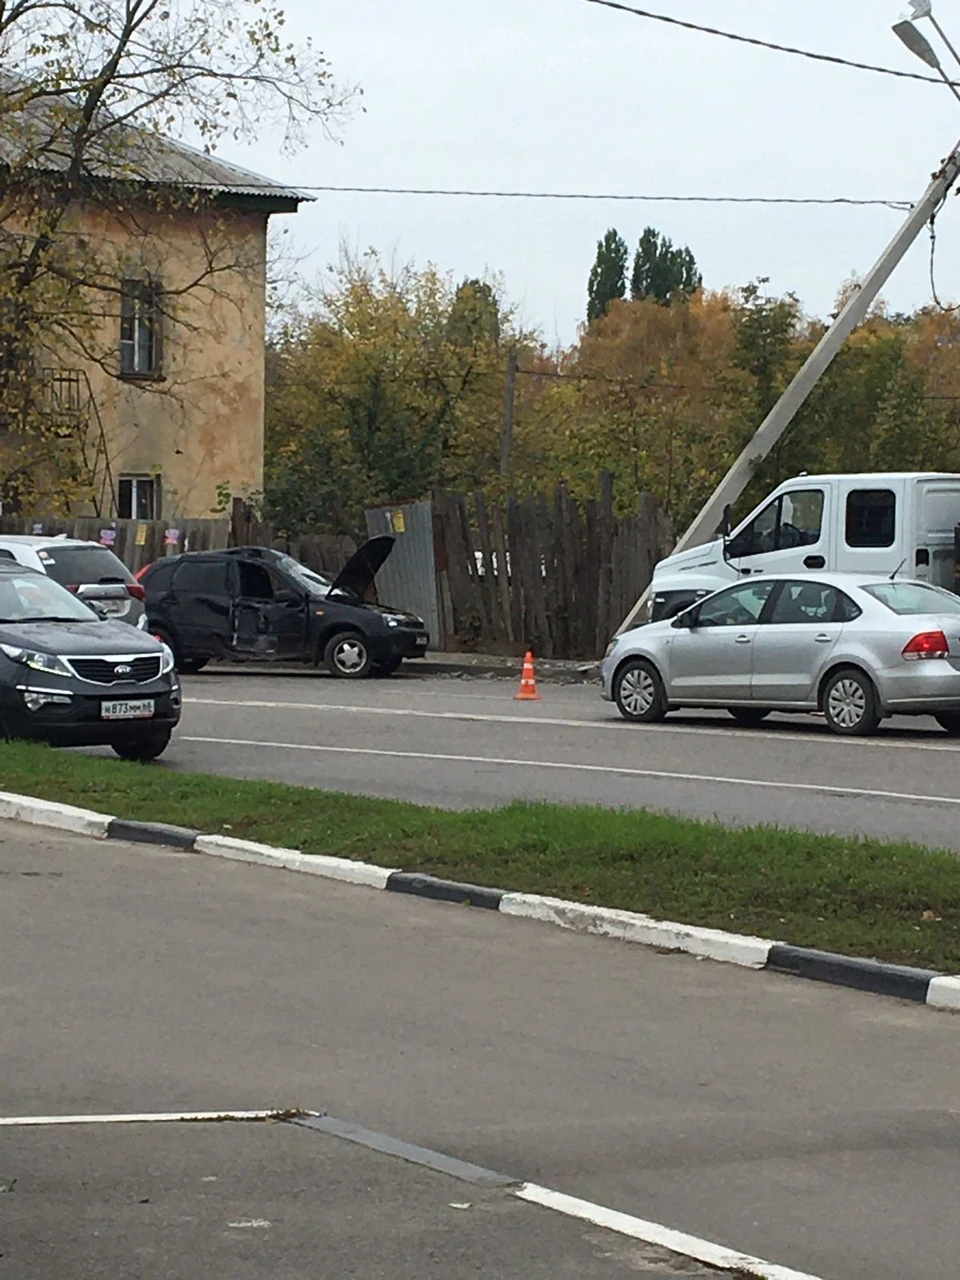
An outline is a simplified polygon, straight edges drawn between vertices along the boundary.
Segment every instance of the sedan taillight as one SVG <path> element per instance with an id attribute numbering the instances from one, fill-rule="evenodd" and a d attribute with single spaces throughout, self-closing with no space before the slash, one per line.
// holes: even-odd
<path id="1" fill-rule="evenodd" d="M 941 630 L 919 633 L 909 641 L 902 651 L 902 657 L 906 660 L 937 659 L 949 656 L 949 645 L 945 633 Z"/>
<path id="2" fill-rule="evenodd" d="M 140 582 L 135 583 L 130 583 L 126 584 L 129 595 L 134 598 L 143 601 L 146 597 L 146 589 Z"/>

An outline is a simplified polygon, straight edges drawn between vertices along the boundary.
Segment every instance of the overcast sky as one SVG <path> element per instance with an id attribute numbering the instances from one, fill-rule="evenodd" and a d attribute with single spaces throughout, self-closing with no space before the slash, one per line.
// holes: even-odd
<path id="1" fill-rule="evenodd" d="M 346 123 L 338 146 L 315 131 L 309 146 L 288 160 L 278 155 L 277 138 L 264 137 L 247 149 L 223 145 L 224 157 L 293 184 L 383 185 L 702 195 L 839 196 L 915 200 L 960 134 L 960 106 L 945 88 L 811 62 L 678 29 L 573 0 L 287 0 L 288 28 L 296 37 L 312 34 L 342 80 L 362 84 L 364 112 Z M 648 223 L 693 249 L 709 288 L 735 287 L 766 275 L 774 292 L 795 291 L 811 314 L 828 314 L 842 280 L 869 269 L 903 216 L 888 209 L 811 209 L 323 194 L 293 218 L 285 219 L 310 277 L 336 258 L 339 242 L 451 270 L 459 277 L 502 272 L 508 294 L 549 342 L 571 342 L 584 315 L 586 282 L 599 236 L 614 225 L 633 247 Z M 650 9 L 783 43 L 907 70 L 925 70 L 890 33 L 905 0 L 646 0 Z M 960 205 L 952 198 L 939 222 L 938 284 L 941 294 L 960 298 Z M 930 301 L 925 237 L 883 293 L 894 309 L 909 310 Z M 960 41 L 960 0 L 934 0 L 939 21 Z"/>

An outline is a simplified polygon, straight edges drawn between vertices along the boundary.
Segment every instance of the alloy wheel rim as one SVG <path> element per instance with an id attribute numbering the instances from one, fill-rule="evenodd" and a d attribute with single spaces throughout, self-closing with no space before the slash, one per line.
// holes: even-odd
<path id="1" fill-rule="evenodd" d="M 867 707 L 866 693 L 861 684 L 853 679 L 844 679 L 837 682 L 830 691 L 828 702 L 828 710 L 833 721 L 843 728 L 854 728 L 863 720 Z"/>
<path id="2" fill-rule="evenodd" d="M 656 696 L 656 687 L 651 673 L 644 668 L 636 668 L 625 672 L 620 685 L 620 699 L 625 710 L 632 715 L 642 715 L 649 711 L 653 704 Z"/>
<path id="3" fill-rule="evenodd" d="M 363 666 L 367 655 L 362 645 L 354 641 L 345 641 L 337 646 L 334 656 L 335 663 L 339 669 L 347 673 L 355 672 Z"/>

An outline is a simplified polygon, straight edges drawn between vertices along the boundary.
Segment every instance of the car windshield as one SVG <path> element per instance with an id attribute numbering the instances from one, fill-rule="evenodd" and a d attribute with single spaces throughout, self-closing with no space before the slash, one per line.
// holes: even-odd
<path id="1" fill-rule="evenodd" d="M 952 593 L 940 588 L 924 583 L 891 581 L 862 586 L 864 591 L 878 600 L 897 615 L 942 614 L 960 614 L 960 598 Z"/>
<path id="2" fill-rule="evenodd" d="M 279 565 L 287 574 L 293 577 L 312 594 L 322 596 L 327 596 L 333 584 L 329 578 L 308 568 L 290 556 L 280 556 Z"/>
<path id="3" fill-rule="evenodd" d="M 65 621 L 92 622 L 98 620 L 94 612 L 63 587 L 40 573 L 0 573 L 0 623 L 16 622 Z"/>

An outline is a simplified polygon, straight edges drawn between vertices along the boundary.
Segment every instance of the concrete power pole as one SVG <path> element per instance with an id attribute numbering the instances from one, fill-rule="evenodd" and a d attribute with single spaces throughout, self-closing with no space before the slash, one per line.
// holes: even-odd
<path id="1" fill-rule="evenodd" d="M 749 483 L 758 464 L 763 461 L 782 436 L 855 328 L 862 322 L 879 293 L 920 233 L 933 217 L 960 173 L 960 147 L 958 143 L 878 261 L 837 315 L 832 325 L 729 470 L 675 548 L 676 552 L 712 540 L 722 520 L 725 508 L 737 500 Z M 649 596 L 649 587 L 619 629 L 618 634 L 631 627 Z"/>

